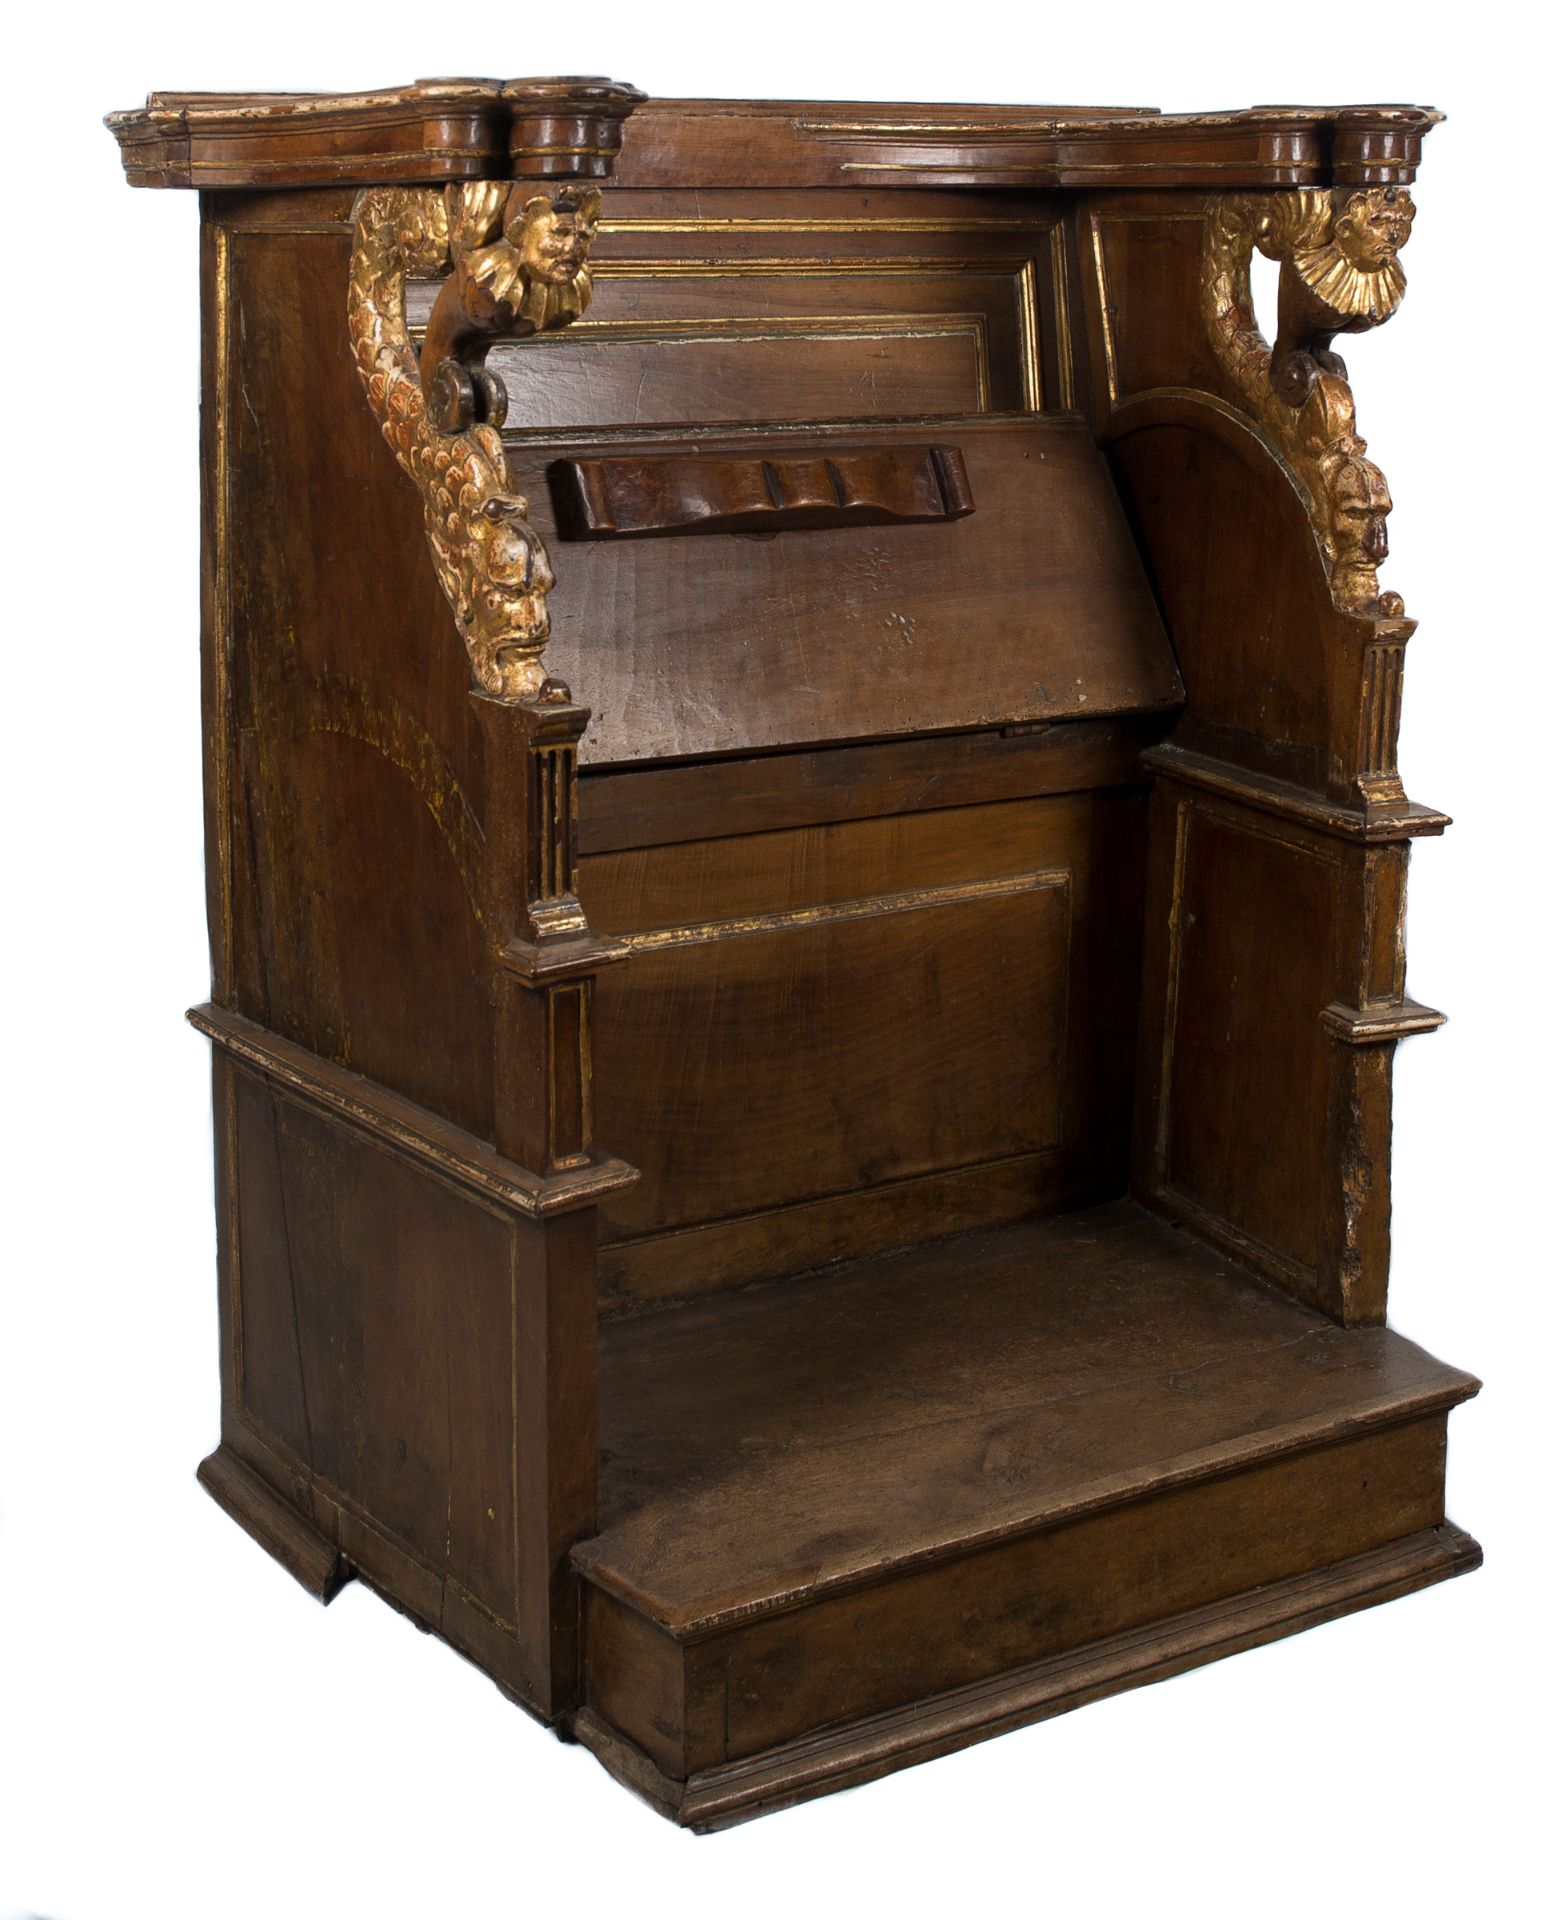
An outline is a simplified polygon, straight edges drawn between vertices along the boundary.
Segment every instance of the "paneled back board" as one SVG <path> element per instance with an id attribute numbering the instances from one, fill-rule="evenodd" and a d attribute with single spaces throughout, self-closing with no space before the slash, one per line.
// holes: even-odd
<path id="1" fill-rule="evenodd" d="M 598 998 L 596 1070 L 604 1138 L 637 1142 L 643 1181 L 605 1206 L 601 1274 L 610 1297 L 634 1299 L 693 1293 L 1114 1192 L 1124 1180 L 1139 931 L 1136 915 L 1145 814 L 1139 787 L 877 817 L 589 857 L 583 864 L 582 895 L 596 926 L 631 945 L 631 961 L 604 978 Z"/>

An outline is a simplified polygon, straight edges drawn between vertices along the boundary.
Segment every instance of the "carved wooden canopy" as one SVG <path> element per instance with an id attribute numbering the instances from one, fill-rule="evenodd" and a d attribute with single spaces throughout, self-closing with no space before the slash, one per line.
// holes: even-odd
<path id="1" fill-rule="evenodd" d="M 708 186 L 750 176 L 771 186 L 972 185 L 1098 189 L 1181 186 L 1242 189 L 1411 184 L 1425 133 L 1444 116 L 1420 105 L 1255 107 L 1229 112 L 1166 115 L 1149 108 L 1017 107 L 659 99 L 647 102 L 625 128 L 615 178 L 628 187 Z M 415 184 L 571 172 L 573 114 L 592 112 L 599 81 L 424 80 L 406 87 L 334 96 L 153 93 L 144 108 L 108 116 L 132 185 L 281 188 L 338 182 Z M 563 89 L 574 89 L 577 105 L 552 109 Z"/>

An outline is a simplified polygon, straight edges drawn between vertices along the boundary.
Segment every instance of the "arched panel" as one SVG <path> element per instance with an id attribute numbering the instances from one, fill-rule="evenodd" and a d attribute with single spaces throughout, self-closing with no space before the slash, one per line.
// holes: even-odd
<path id="1" fill-rule="evenodd" d="M 1175 737 L 1181 744 L 1244 767 L 1320 791 L 1330 778 L 1331 660 L 1351 637 L 1331 602 L 1325 572 L 1299 489 L 1258 436 L 1219 402 L 1165 393 L 1128 405 L 1117 413 L 1109 457 L 1153 583 L 1186 688 L 1186 708 Z"/>

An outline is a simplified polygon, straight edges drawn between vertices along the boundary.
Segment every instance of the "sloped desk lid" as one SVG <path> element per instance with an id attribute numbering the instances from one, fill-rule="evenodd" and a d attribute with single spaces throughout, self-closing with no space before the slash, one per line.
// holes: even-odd
<path id="1" fill-rule="evenodd" d="M 1179 673 L 1112 482 L 1084 421 L 1061 414 L 1003 421 L 844 427 L 840 433 L 707 435 L 642 443 L 645 453 L 720 456 L 727 447 L 782 457 L 838 445 L 866 449 L 938 440 L 961 448 L 975 510 L 950 521 L 743 535 L 596 541 L 565 538 L 557 528 L 547 469 L 564 455 L 635 454 L 637 446 L 521 438 L 507 448 L 555 566 L 549 665 L 594 711 L 582 749 L 585 765 L 729 754 L 1060 719 L 1157 711 L 1180 702 Z"/>

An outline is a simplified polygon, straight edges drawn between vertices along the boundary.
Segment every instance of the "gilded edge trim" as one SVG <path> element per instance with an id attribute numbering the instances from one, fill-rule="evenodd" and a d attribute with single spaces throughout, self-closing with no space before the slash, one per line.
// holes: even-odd
<path id="1" fill-rule="evenodd" d="M 252 175 L 263 173 L 318 177 L 323 183 L 334 184 L 341 178 L 342 157 L 334 155 L 322 160 L 291 158 L 268 160 L 250 157 L 221 159 L 187 158 L 181 164 L 192 174 L 231 175 L 241 184 L 248 184 Z M 396 152 L 375 152 L 357 159 L 354 164 L 366 172 L 425 165 L 434 160 L 454 160 L 467 163 L 475 173 L 488 157 L 468 149 L 433 146 Z"/>
<path id="2" fill-rule="evenodd" d="M 214 378 L 211 495 L 213 519 L 211 634 L 213 689 L 213 798 L 222 954 L 213 986 L 223 1001 L 231 1001 L 236 994 L 237 964 L 235 958 L 232 727 L 232 593 L 230 476 L 229 455 L 232 287 L 231 235 L 213 219 L 213 289 Z"/>
<path id="3" fill-rule="evenodd" d="M 687 233 L 768 232 L 803 234 L 818 232 L 865 233 L 938 233 L 1039 232 L 1043 223 L 1035 219 L 1005 216 L 955 215 L 936 219 L 913 216 L 866 216 L 850 220 L 827 217 L 809 220 L 739 216 L 733 218 L 645 219 L 632 215 L 606 216 L 600 223 L 599 233 Z"/>
<path id="4" fill-rule="evenodd" d="M 735 218 L 645 219 L 633 215 L 605 216 L 599 221 L 598 234 L 687 234 L 770 233 L 804 235 L 819 233 L 871 234 L 894 233 L 949 234 L 1040 234 L 1061 223 L 1058 213 L 1051 219 L 951 215 L 940 219 L 892 216 L 851 219 Z M 291 232 L 340 236 L 348 225 L 347 219 L 307 221 L 235 220 L 230 231 L 268 233 Z M 876 265 L 876 256 L 855 256 L 862 264 Z M 595 274 L 605 263 L 595 262 Z"/>
<path id="5" fill-rule="evenodd" d="M 594 263 L 594 278 L 674 278 L 687 277 L 737 279 L 774 277 L 793 278 L 933 278 L 967 275 L 1017 279 L 1037 264 L 1032 255 L 961 256 L 936 254 L 899 256 L 855 255 L 839 256 L 748 256 L 688 258 L 677 256 L 618 256 Z"/>
<path id="6" fill-rule="evenodd" d="M 943 156 L 934 148 L 928 156 L 912 161 L 842 161 L 838 170 L 845 172 L 899 173 L 972 176 L 1029 174 L 1055 176 L 1068 183 L 1081 174 L 1106 175 L 1190 173 L 1255 175 L 1259 171 L 1290 178 L 1304 171 L 1319 176 L 1320 169 L 1313 163 L 1291 158 L 1269 161 L 1249 157 L 1220 160 L 1183 159 L 1173 164 L 1166 160 L 1131 162 L 1037 161 L 1010 155 L 991 164 Z M 1056 187 L 1057 178 L 1040 179 L 1043 187 Z"/>
<path id="7" fill-rule="evenodd" d="M 581 321 L 568 332 L 528 341 L 522 350 L 530 354 L 561 349 L 590 336 L 608 336 L 637 341 L 651 339 L 768 339 L 821 335 L 854 338 L 919 337 L 931 334 L 980 334 L 989 317 L 980 313 L 931 313 L 860 314 L 847 313 L 779 316 L 708 316 L 691 318 L 596 320 Z M 492 352 L 504 350 L 518 344 L 502 340 Z"/>
<path id="8" fill-rule="evenodd" d="M 653 929 L 620 936 L 633 953 L 704 945 L 724 939 L 804 929 L 962 903 L 1010 897 L 1048 890 L 1069 888 L 1070 875 L 1067 869 L 1047 869 L 974 881 L 949 883 L 755 915 L 736 916 Z"/>

